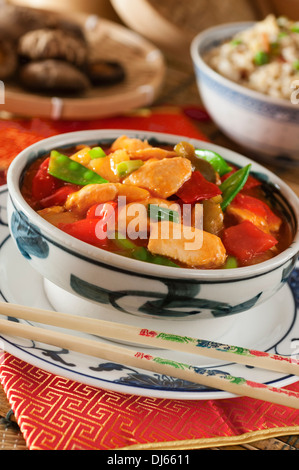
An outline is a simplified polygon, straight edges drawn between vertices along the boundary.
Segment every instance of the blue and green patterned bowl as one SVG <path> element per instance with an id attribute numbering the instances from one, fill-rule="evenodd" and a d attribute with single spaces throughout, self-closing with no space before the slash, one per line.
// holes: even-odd
<path id="1" fill-rule="evenodd" d="M 216 318 L 240 313 L 267 300 L 285 284 L 296 263 L 299 250 L 299 200 L 289 187 L 275 175 L 259 165 L 238 154 L 226 149 L 189 138 L 192 144 L 198 147 L 215 150 L 231 163 L 241 166 L 252 163 L 252 172 L 273 190 L 273 197 L 282 205 L 293 228 L 294 240 L 291 246 L 273 259 L 254 266 L 227 270 L 197 270 L 159 266 L 127 258 L 93 247 L 66 234 L 43 219 L 26 203 L 19 189 L 26 168 L 36 159 L 48 153 L 54 148 L 61 148 L 81 144 L 102 144 L 111 142 L 122 134 L 147 140 L 151 143 L 174 145 L 187 137 L 148 132 L 120 130 L 95 130 L 64 134 L 43 140 L 22 151 L 13 162 L 8 173 L 8 187 L 9 191 L 8 214 L 11 234 L 19 251 L 44 278 L 68 293 L 74 294 L 102 308 L 133 315 L 165 319 L 182 320 L 204 318 Z"/>

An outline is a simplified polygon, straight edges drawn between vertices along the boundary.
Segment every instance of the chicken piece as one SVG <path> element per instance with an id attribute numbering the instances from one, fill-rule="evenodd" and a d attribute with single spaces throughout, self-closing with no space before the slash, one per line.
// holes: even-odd
<path id="1" fill-rule="evenodd" d="M 148 162 L 132 173 L 124 180 L 123 184 L 132 184 L 147 189 L 155 196 L 165 199 L 175 194 L 182 185 L 191 177 L 192 171 L 192 165 L 189 160 L 181 157 L 176 157 L 174 158 Z"/>
<path id="2" fill-rule="evenodd" d="M 172 158 L 177 156 L 176 152 L 160 148 L 154 147 L 149 147 L 151 148 L 139 149 L 135 151 L 131 152 L 130 153 L 130 158 L 133 159 L 147 160 L 152 159 L 161 160 L 165 158 Z"/>
<path id="3" fill-rule="evenodd" d="M 146 140 L 144 141 L 134 138 L 129 138 L 125 135 L 120 137 L 112 144 L 111 149 L 114 153 L 117 150 L 124 150 L 128 152 L 130 156 L 130 159 L 146 160 L 153 159 L 161 160 L 161 159 L 173 157 L 177 156 L 176 152 L 164 149 L 157 147 L 152 147 Z"/>
<path id="4" fill-rule="evenodd" d="M 124 135 L 122 136 L 121 136 L 115 140 L 111 147 L 111 151 L 115 151 L 121 149 L 125 150 L 132 153 L 136 151 L 141 149 L 150 148 L 151 146 L 146 140 L 144 141 L 141 140 L 136 138 L 129 138 L 125 135 Z"/>
<path id="5" fill-rule="evenodd" d="M 87 166 L 91 160 L 89 152 L 90 152 L 91 148 L 89 147 L 85 147 L 78 149 L 78 151 L 69 158 L 85 166 Z"/>
<path id="6" fill-rule="evenodd" d="M 121 162 L 130 160 L 128 153 L 124 150 L 117 150 L 105 157 L 101 158 L 94 159 L 89 161 L 88 167 L 97 173 L 105 179 L 111 182 L 118 182 L 122 179 L 118 175 L 116 170 L 117 164 Z"/>
<path id="7" fill-rule="evenodd" d="M 102 184 L 93 184 L 84 186 L 83 188 L 69 195 L 66 201 L 65 206 L 66 210 L 71 210 L 78 214 L 82 214 L 86 212 L 93 204 L 106 202 L 115 200 L 118 193 L 115 184 L 111 183 L 106 183 Z"/>
<path id="8" fill-rule="evenodd" d="M 115 186 L 117 191 L 118 197 L 125 197 L 126 199 L 126 203 L 136 202 L 137 201 L 141 201 L 150 197 L 150 193 L 145 189 L 134 185 L 130 185 L 130 184 L 125 185 L 121 183 L 116 183 Z"/>
<path id="9" fill-rule="evenodd" d="M 109 155 L 110 161 L 111 170 L 117 178 L 119 178 L 117 170 L 117 165 L 122 162 L 125 161 L 129 161 L 130 159 L 128 152 L 125 150 L 118 150 L 113 153 Z"/>
<path id="10" fill-rule="evenodd" d="M 102 184 L 92 184 L 84 186 L 83 188 L 69 195 L 65 204 L 65 209 L 74 211 L 76 213 L 83 214 L 94 204 L 99 204 L 115 200 L 120 196 L 126 197 L 125 203 L 135 201 L 142 200 L 148 198 L 150 195 L 147 190 L 133 186 L 128 185 L 125 187 L 120 183 L 104 183 Z"/>
<path id="11" fill-rule="evenodd" d="M 72 223 L 77 221 L 79 217 L 75 214 L 71 212 L 67 212 L 63 207 L 59 206 L 54 206 L 52 207 L 43 209 L 39 211 L 38 210 L 38 214 L 51 224 L 57 227 L 62 223 Z"/>
<path id="12" fill-rule="evenodd" d="M 227 213 L 234 216 L 239 222 L 248 221 L 249 221 L 262 230 L 267 233 L 271 232 L 270 231 L 269 226 L 267 220 L 263 217 L 254 213 L 254 212 L 250 211 L 246 209 L 239 208 L 232 205 L 227 208 Z"/>
<path id="13" fill-rule="evenodd" d="M 116 176 L 112 171 L 111 168 L 111 164 L 109 156 L 104 157 L 96 159 L 90 161 L 88 165 L 88 168 L 100 175 L 100 176 L 108 181 L 113 182 L 118 182 L 119 180 Z"/>
<path id="14" fill-rule="evenodd" d="M 164 221 L 152 224 L 148 246 L 148 250 L 153 254 L 165 256 L 175 260 L 189 267 L 204 268 L 216 268 L 220 267 L 225 263 L 226 257 L 226 251 L 220 238 L 215 235 L 206 232 L 193 227 L 187 227 L 181 224 L 176 224 Z"/>

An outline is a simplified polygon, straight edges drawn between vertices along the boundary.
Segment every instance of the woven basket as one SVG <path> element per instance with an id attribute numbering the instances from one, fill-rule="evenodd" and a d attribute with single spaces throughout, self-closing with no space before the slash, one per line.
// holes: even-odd
<path id="1" fill-rule="evenodd" d="M 189 52 L 190 43 L 193 37 L 202 30 L 210 26 L 226 22 L 254 20 L 258 18 L 257 10 L 254 1 L 244 0 L 190 0 L 186 1 L 174 0 L 110 0 L 119 16 L 127 26 L 143 35 L 160 47 L 165 50 L 175 52 L 176 54 Z"/>

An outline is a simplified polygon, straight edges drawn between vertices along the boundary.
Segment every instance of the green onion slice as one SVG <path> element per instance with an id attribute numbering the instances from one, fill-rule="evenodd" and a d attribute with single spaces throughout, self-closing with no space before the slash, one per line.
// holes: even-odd
<path id="1" fill-rule="evenodd" d="M 93 147 L 89 152 L 90 157 L 93 161 L 93 159 L 102 158 L 106 157 L 106 153 L 104 151 L 101 147 Z"/>
<path id="2" fill-rule="evenodd" d="M 117 173 L 121 178 L 124 177 L 128 176 L 130 174 L 134 171 L 140 168 L 144 163 L 142 160 L 130 160 L 128 161 L 124 161 L 119 163 L 116 168 Z"/>

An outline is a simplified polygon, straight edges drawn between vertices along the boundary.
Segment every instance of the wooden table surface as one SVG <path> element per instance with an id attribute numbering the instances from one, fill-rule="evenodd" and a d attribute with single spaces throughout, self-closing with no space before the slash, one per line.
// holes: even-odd
<path id="1" fill-rule="evenodd" d="M 176 105 L 180 106 L 197 105 L 201 104 L 191 64 L 179 63 L 172 59 L 167 59 L 168 66 L 165 84 L 160 96 L 154 105 Z M 27 449 L 25 441 L 11 411 L 9 402 L 0 384 L 0 450 L 23 450 Z M 299 450 L 299 436 L 287 436 L 281 437 L 277 437 L 252 443 L 246 445 L 221 447 L 222 450 Z M 222 134 L 222 132 L 211 122 L 198 122 L 199 129 L 208 136 L 212 142 L 242 153 L 250 158 L 250 154 L 239 147 Z M 287 182 L 299 196 L 299 169 L 275 168 L 274 172 Z M 213 449 L 212 450 L 218 450 L 218 448 Z"/>

